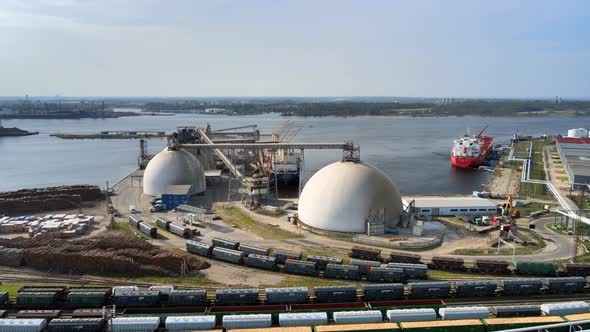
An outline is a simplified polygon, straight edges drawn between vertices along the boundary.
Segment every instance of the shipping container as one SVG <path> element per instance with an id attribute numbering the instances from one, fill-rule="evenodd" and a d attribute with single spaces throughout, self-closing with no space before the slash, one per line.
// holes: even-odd
<path id="1" fill-rule="evenodd" d="M 178 331 L 201 330 L 210 330 L 215 328 L 216 324 L 216 317 L 211 315 L 202 315 L 198 316 L 169 316 L 165 319 L 165 323 L 166 331 Z"/>
<path id="2" fill-rule="evenodd" d="M 47 319 L 0 319 L 0 332 L 41 332 L 47 325 Z"/>
<path id="3" fill-rule="evenodd" d="M 105 320 L 101 318 L 70 318 L 66 319 L 54 319 L 49 322 L 47 326 L 47 331 L 50 332 L 101 332 L 105 324 Z"/>
<path id="4" fill-rule="evenodd" d="M 333 317 L 334 323 L 339 325 L 350 324 L 360 324 L 379 323 L 383 322 L 383 317 L 381 311 L 377 310 L 368 310 L 366 311 L 346 311 L 334 312 Z"/>
<path id="5" fill-rule="evenodd" d="M 416 322 L 408 322 L 400 324 L 404 331 L 421 331 L 444 332 L 485 332 L 485 327 L 481 320 L 475 319 L 469 319 L 465 320 L 436 321 Z"/>
<path id="6" fill-rule="evenodd" d="M 250 267 L 254 267 L 269 270 L 277 270 L 276 259 L 277 258 L 268 256 L 254 254 L 249 254 L 245 259 L 245 265 Z"/>
<path id="7" fill-rule="evenodd" d="M 546 262 L 524 261 L 516 261 L 515 263 L 516 273 L 520 275 L 536 275 L 551 276 L 555 274 L 559 268 L 559 264 L 555 262 Z"/>
<path id="8" fill-rule="evenodd" d="M 343 302 L 352 302 L 356 301 L 357 297 L 357 290 L 355 286 L 319 286 L 315 287 L 314 286 L 315 300 L 318 303 Z"/>
<path id="9" fill-rule="evenodd" d="M 352 280 L 360 280 L 360 275 L 359 271 L 358 266 L 348 265 L 340 265 L 330 264 L 326 266 L 324 276 L 327 278 L 343 279 Z"/>
<path id="10" fill-rule="evenodd" d="M 139 224 L 139 230 L 143 233 L 153 238 L 156 238 L 157 236 L 157 228 L 151 225 L 142 222 L 142 223 Z"/>
<path id="11" fill-rule="evenodd" d="M 386 267 L 393 268 L 401 268 L 404 274 L 404 278 L 413 279 L 427 279 L 428 269 L 427 265 L 423 264 L 419 264 L 397 263 L 389 263 Z"/>
<path id="12" fill-rule="evenodd" d="M 523 296 L 539 294 L 542 286 L 542 282 L 541 279 L 507 279 L 505 280 L 500 280 L 499 285 L 502 289 L 503 295 L 508 296 Z"/>
<path id="13" fill-rule="evenodd" d="M 221 247 L 214 247 L 212 253 L 213 258 L 220 260 L 237 264 L 241 264 L 243 262 L 245 255 L 243 252 L 235 250 L 228 249 Z"/>
<path id="14" fill-rule="evenodd" d="M 518 305 L 516 306 L 492 306 L 491 308 L 494 315 L 499 318 L 519 317 L 540 316 L 542 313 L 540 305 Z"/>
<path id="15" fill-rule="evenodd" d="M 25 286 L 21 287 L 18 291 L 18 293 L 33 292 L 56 292 L 59 298 L 63 297 L 66 291 L 67 287 L 63 286 L 40 286 L 36 285 L 34 286 Z"/>
<path id="16" fill-rule="evenodd" d="M 216 237 L 212 239 L 212 243 L 213 243 L 215 247 L 219 247 L 233 250 L 237 250 L 238 249 L 240 244 L 239 242 L 228 239 L 220 238 Z"/>
<path id="17" fill-rule="evenodd" d="M 498 286 L 496 281 L 485 281 L 487 280 L 475 281 L 471 280 L 469 281 L 459 281 L 455 282 L 455 296 L 460 297 L 491 297 L 496 296 L 496 291 Z"/>
<path id="18" fill-rule="evenodd" d="M 101 307 L 105 305 L 108 297 L 109 292 L 103 291 L 71 291 L 66 295 L 66 300 L 69 307 L 75 307 L 92 308 Z"/>
<path id="19" fill-rule="evenodd" d="M 169 225 L 171 222 L 171 221 L 163 217 L 158 217 L 156 220 L 156 224 L 157 226 L 162 228 L 168 230 L 169 226 Z"/>
<path id="20" fill-rule="evenodd" d="M 279 325 L 282 327 L 292 327 L 305 326 L 328 325 L 328 316 L 326 312 L 308 312 L 306 313 L 283 313 L 279 314 Z"/>
<path id="21" fill-rule="evenodd" d="M 190 238 L 190 231 L 189 227 L 181 226 L 174 224 L 175 223 L 170 223 L 169 226 L 169 231 L 174 234 L 185 238 Z"/>
<path id="22" fill-rule="evenodd" d="M 359 272 L 361 275 L 365 275 L 369 273 L 371 267 L 380 267 L 382 262 L 378 261 L 373 261 L 357 259 L 350 259 L 349 264 L 349 265 L 358 266 Z"/>
<path id="23" fill-rule="evenodd" d="M 109 332 L 136 332 L 140 331 L 145 332 L 152 332 L 159 328 L 160 322 L 160 317 L 116 317 L 108 320 Z"/>
<path id="24" fill-rule="evenodd" d="M 540 316 L 536 317 L 524 317 L 502 318 L 488 318 L 483 320 L 484 323 L 488 332 L 501 331 L 511 329 L 523 328 L 536 326 L 556 324 L 563 323 L 564 319 L 560 317 L 556 316 Z M 562 328 L 555 328 L 557 329 L 544 330 L 542 331 L 551 332 L 560 332 L 565 330 Z"/>
<path id="25" fill-rule="evenodd" d="M 300 252 L 293 252 L 282 250 L 274 250 L 273 254 L 276 259 L 277 259 L 277 263 L 281 264 L 285 264 L 286 260 L 289 259 L 301 260 L 302 258 L 302 253 Z"/>
<path id="26" fill-rule="evenodd" d="M 211 257 L 212 255 L 212 251 L 214 247 L 212 244 L 207 244 L 200 242 L 188 240 L 186 242 L 186 246 L 187 252 L 188 252 L 202 256 L 207 257 Z"/>
<path id="27" fill-rule="evenodd" d="M 379 267 L 371 267 L 366 277 L 368 281 L 396 282 L 398 283 L 404 281 L 404 276 L 403 269 L 399 268 Z"/>
<path id="28" fill-rule="evenodd" d="M 451 290 L 451 283 L 442 281 L 440 282 L 431 282 L 409 283 L 408 288 L 410 292 L 410 297 L 414 299 L 427 299 L 444 298 L 448 297 Z"/>
<path id="29" fill-rule="evenodd" d="M 439 269 L 448 270 L 455 270 L 459 271 L 464 269 L 464 261 L 462 258 L 448 257 L 439 256 L 435 256 L 433 257 L 432 258 L 432 262 L 435 268 Z"/>
<path id="30" fill-rule="evenodd" d="M 58 292 L 22 292 L 17 294 L 16 299 L 16 305 L 19 307 L 24 307 L 32 309 L 41 308 L 49 308 L 54 307 L 59 299 Z"/>
<path id="31" fill-rule="evenodd" d="M 314 262 L 316 263 L 316 267 L 319 269 L 325 269 L 327 265 L 331 264 L 335 264 L 339 265 L 343 264 L 343 259 L 334 257 L 322 256 L 312 255 L 308 255 L 307 257 L 307 261 Z"/>
<path id="32" fill-rule="evenodd" d="M 368 324 L 364 324 L 342 325 L 331 325 L 319 326 L 315 328 L 315 332 L 386 332 L 384 331 L 390 332 L 394 330 L 400 330 L 400 329 L 397 323 L 372 323 Z"/>
<path id="33" fill-rule="evenodd" d="M 372 260 L 381 261 L 381 256 L 380 258 L 381 251 L 380 249 L 365 247 L 358 246 L 354 246 L 351 250 L 351 257 L 361 259 Z"/>
<path id="34" fill-rule="evenodd" d="M 253 254 L 257 255 L 268 256 L 270 253 L 270 249 L 264 247 L 241 243 L 238 250 L 243 252 L 247 255 Z"/>
<path id="35" fill-rule="evenodd" d="M 437 315 L 436 311 L 432 308 L 421 308 L 419 309 L 395 309 L 386 311 L 386 315 L 390 322 L 394 322 L 398 323 L 403 322 L 429 321 L 437 320 Z"/>
<path id="36" fill-rule="evenodd" d="M 468 306 L 464 307 L 448 307 L 439 309 L 439 314 L 443 320 L 454 320 L 477 319 L 483 319 L 489 317 L 489 311 L 487 307 L 479 306 Z"/>
<path id="37" fill-rule="evenodd" d="M 223 327 L 226 329 L 254 328 L 266 328 L 271 327 L 272 323 L 272 319 L 270 314 L 252 314 L 250 315 L 228 315 L 223 317 Z"/>
<path id="38" fill-rule="evenodd" d="M 160 299 L 161 299 L 159 291 L 129 291 L 125 292 L 119 292 L 115 293 L 112 297 L 112 303 L 120 307 L 149 307 L 158 306 L 160 303 Z"/>
<path id="39" fill-rule="evenodd" d="M 197 290 L 173 290 L 169 293 L 167 304 L 170 306 L 183 306 L 188 307 L 201 306 L 205 306 L 208 304 L 207 297 L 207 291 L 203 289 Z"/>
<path id="40" fill-rule="evenodd" d="M 541 308 L 542 312 L 549 316 L 562 316 L 575 314 L 586 313 L 590 311 L 590 306 L 588 303 L 581 301 L 574 301 L 572 302 L 550 303 L 541 304 Z"/>
<path id="41" fill-rule="evenodd" d="M 254 305 L 258 303 L 259 292 L 257 288 L 232 289 L 231 288 L 227 289 L 216 289 L 216 305 L 225 306 L 250 305 Z"/>
<path id="42" fill-rule="evenodd" d="M 386 301 L 399 300 L 403 299 L 404 295 L 404 288 L 403 284 L 399 283 L 394 283 L 392 284 L 378 284 L 364 285 L 362 288 L 364 298 L 364 301 Z"/>
<path id="43" fill-rule="evenodd" d="M 557 294 L 574 293 L 583 292 L 585 288 L 586 284 L 586 279 L 583 277 L 557 277 L 555 278 L 544 278 L 542 281 L 546 288 L 546 292 L 550 294 Z"/>
<path id="44" fill-rule="evenodd" d="M 401 263 L 420 264 L 421 264 L 421 256 L 416 254 L 400 252 L 393 252 L 390 254 L 390 258 L 391 262 Z"/>
<path id="45" fill-rule="evenodd" d="M 313 276 L 317 275 L 316 265 L 314 262 L 310 262 L 291 259 L 286 259 L 284 267 L 284 272 L 292 274 L 304 275 L 308 275 Z"/>
<path id="46" fill-rule="evenodd" d="M 309 291 L 307 287 L 285 287 L 281 288 L 265 288 L 266 300 L 266 304 L 300 304 L 307 303 L 309 298 Z"/>

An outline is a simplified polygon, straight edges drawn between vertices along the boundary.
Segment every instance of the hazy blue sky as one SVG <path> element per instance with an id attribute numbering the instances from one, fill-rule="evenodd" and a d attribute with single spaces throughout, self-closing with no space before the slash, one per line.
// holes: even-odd
<path id="1" fill-rule="evenodd" d="M 320 1 L 238 0 L 234 1 L 112 0 L 81 1 L 71 0 L 0 0 L 0 95 L 9 95 L 180 96 L 450 96 L 534 97 L 541 96 L 590 96 L 590 1 L 518 1 L 514 0 L 416 1 Z"/>

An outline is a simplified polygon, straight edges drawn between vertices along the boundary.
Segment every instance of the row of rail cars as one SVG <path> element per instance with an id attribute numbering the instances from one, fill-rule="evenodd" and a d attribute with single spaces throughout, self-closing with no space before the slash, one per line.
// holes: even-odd
<path id="1" fill-rule="evenodd" d="M 467 271 L 480 273 L 509 275 L 514 274 L 525 276 L 577 276 L 584 277 L 590 274 L 590 264 L 565 264 L 562 269 L 556 262 L 516 262 L 516 269 L 509 269 L 509 262 L 494 260 L 476 260 L 473 267 L 467 269 L 463 259 L 450 257 L 432 257 L 430 264 L 423 264 L 421 256 L 408 253 L 392 253 L 387 261 L 380 258 L 380 250 L 371 248 L 353 247 L 347 265 L 342 258 L 312 255 L 308 255 L 304 258 L 303 253 L 276 249 L 271 249 L 222 238 L 213 238 L 211 243 L 206 243 L 190 240 L 186 242 L 186 250 L 191 253 L 218 260 L 261 269 L 284 272 L 290 274 L 325 277 L 326 278 L 352 280 L 362 280 L 374 282 L 402 282 L 409 279 L 428 279 L 428 269 L 459 271 Z"/>

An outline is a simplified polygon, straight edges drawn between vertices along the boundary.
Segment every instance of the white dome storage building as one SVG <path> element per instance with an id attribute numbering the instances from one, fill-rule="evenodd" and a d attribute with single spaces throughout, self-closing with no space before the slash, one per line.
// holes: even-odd
<path id="1" fill-rule="evenodd" d="M 312 228 L 329 231 L 362 233 L 367 231 L 367 219 L 371 211 L 376 209 L 385 210 L 385 227 L 395 227 L 400 221 L 403 210 L 401 195 L 391 180 L 382 172 L 373 166 L 363 162 L 354 162 L 342 161 L 333 163 L 321 169 L 310 178 L 302 191 L 299 201 L 298 216 L 301 223 Z"/>
<path id="2" fill-rule="evenodd" d="M 191 185 L 190 195 L 194 194 L 204 192 L 206 188 L 206 181 L 204 171 L 198 159 L 192 154 L 184 150 L 171 150 L 165 148 L 152 158 L 149 162 L 144 172 L 143 183 L 143 191 L 145 195 L 156 196 L 166 192 L 168 186 L 175 185 Z"/>

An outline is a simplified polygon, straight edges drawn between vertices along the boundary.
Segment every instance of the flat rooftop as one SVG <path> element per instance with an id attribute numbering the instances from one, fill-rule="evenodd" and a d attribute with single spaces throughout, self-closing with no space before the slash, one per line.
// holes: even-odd
<path id="1" fill-rule="evenodd" d="M 442 208 L 465 207 L 479 207 L 486 206 L 495 207 L 497 204 L 493 201 L 489 199 L 476 197 L 467 196 L 463 197 L 429 197 L 420 196 L 416 197 L 404 197 L 403 199 L 405 203 L 409 203 L 411 200 L 415 200 L 415 206 L 419 208 L 435 207 Z"/>

